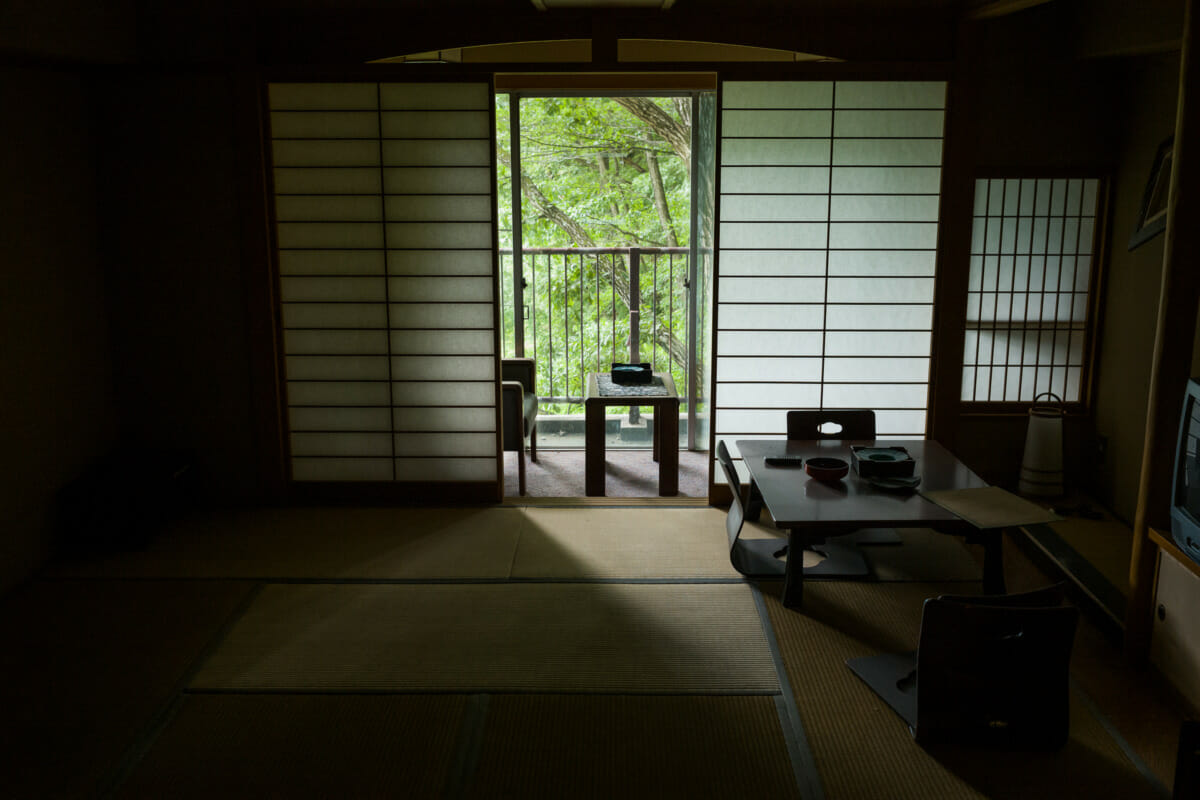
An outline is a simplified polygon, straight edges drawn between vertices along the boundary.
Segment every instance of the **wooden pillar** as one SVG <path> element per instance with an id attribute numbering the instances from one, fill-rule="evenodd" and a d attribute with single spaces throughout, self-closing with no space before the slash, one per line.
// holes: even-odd
<path id="1" fill-rule="evenodd" d="M 1152 360 L 1146 430 L 1137 506 L 1134 522 L 1130 580 L 1131 588 L 1126 620 L 1125 650 L 1131 661 L 1144 661 L 1148 654 L 1153 621 L 1154 582 L 1158 548 L 1148 537 L 1149 527 L 1166 528 L 1169 524 L 1169 507 L 1177 431 L 1183 394 L 1189 375 L 1200 288 L 1200 272 L 1195 261 L 1200 250 L 1200 228 L 1194 223 L 1200 216 L 1197 190 L 1200 185 L 1200 159 L 1191 159 L 1189 136 L 1200 136 L 1200 78 L 1193 48 L 1194 40 L 1194 0 L 1186 0 L 1180 58 L 1180 77 L 1166 225 L 1158 320 Z"/>
<path id="2" fill-rule="evenodd" d="M 957 37 L 954 68 L 948 90 L 940 205 L 931 383 L 929 394 L 928 437 L 954 450 L 962 392 L 962 370 L 973 212 L 976 151 L 973 63 L 972 54 L 978 47 L 978 24 L 965 19 L 960 23 Z"/>

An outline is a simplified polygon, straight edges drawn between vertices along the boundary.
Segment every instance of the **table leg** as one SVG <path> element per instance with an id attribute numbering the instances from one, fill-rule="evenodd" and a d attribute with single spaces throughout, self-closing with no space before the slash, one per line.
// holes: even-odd
<path id="1" fill-rule="evenodd" d="M 660 404 L 654 407 L 655 413 L 652 425 L 652 458 L 654 462 L 660 462 L 661 442 L 663 433 L 660 421 L 662 405 Z"/>
<path id="2" fill-rule="evenodd" d="M 602 403 L 585 403 L 585 492 L 587 496 L 605 496 L 605 407 Z"/>
<path id="3" fill-rule="evenodd" d="M 802 606 L 804 573 L 803 564 L 803 556 L 804 540 L 795 530 L 789 531 L 788 540 L 788 557 L 786 561 L 785 574 L 782 599 L 782 605 L 789 609 L 797 610 Z"/>
<path id="4" fill-rule="evenodd" d="M 678 445 L 679 439 L 678 426 L 679 422 L 678 401 L 657 405 L 654 423 L 659 453 L 659 496 L 674 496 L 678 494 Z"/>
<path id="5" fill-rule="evenodd" d="M 1003 540 L 1003 529 L 985 531 L 983 538 L 984 554 L 983 577 L 983 590 L 985 594 L 1004 594 L 1006 590 L 1003 562 L 1002 546 Z"/>

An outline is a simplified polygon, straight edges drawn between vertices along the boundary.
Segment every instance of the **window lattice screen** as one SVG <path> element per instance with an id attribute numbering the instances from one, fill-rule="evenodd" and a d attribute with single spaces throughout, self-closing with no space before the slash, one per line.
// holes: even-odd
<path id="1" fill-rule="evenodd" d="M 724 82 L 722 105 L 717 355 L 716 435 L 733 449 L 736 438 L 785 436 L 787 408 L 874 408 L 879 436 L 920 437 L 925 433 L 940 188 L 945 86 L 942 82 Z"/>
<path id="2" fill-rule="evenodd" d="M 486 83 L 339 84 L 272 84 L 269 89 L 292 477 L 302 481 L 498 481 L 493 286 L 491 91 Z"/>
<path id="3" fill-rule="evenodd" d="M 1052 392 L 1069 403 L 1081 400 L 1099 189 L 1098 179 L 979 179 L 976 184 L 965 342 L 962 400 L 980 402 L 1031 402 L 1041 393 Z"/>

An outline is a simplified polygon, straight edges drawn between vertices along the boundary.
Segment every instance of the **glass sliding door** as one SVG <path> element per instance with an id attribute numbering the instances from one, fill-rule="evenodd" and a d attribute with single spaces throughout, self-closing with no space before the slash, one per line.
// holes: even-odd
<path id="1" fill-rule="evenodd" d="M 427 83 L 371 83 L 276 83 L 269 86 L 270 118 L 291 479 L 297 482 L 481 483 L 482 494 L 499 496 L 499 464 L 491 85 L 487 82 Z"/>
<path id="2" fill-rule="evenodd" d="M 924 437 L 929 381 L 945 89 L 943 82 L 724 81 L 721 99 L 715 385 L 715 437 L 736 452 L 735 439 L 785 437 L 788 408 L 872 408 L 881 437 Z"/>

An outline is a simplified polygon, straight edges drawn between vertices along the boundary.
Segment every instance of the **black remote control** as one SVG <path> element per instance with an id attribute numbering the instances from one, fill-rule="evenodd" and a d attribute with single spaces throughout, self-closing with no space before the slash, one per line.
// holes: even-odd
<path id="1" fill-rule="evenodd" d="M 781 456 L 769 456 L 765 458 L 765 463 L 770 466 L 783 467 L 798 467 L 802 466 L 804 460 L 801 456 L 795 455 L 783 455 Z"/>

